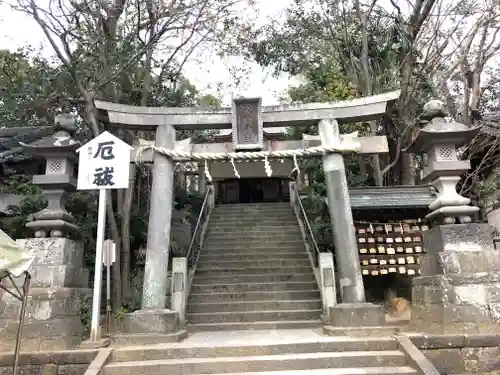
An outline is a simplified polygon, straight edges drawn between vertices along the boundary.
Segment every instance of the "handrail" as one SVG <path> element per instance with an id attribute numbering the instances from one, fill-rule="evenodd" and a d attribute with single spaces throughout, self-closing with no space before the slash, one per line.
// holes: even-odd
<path id="1" fill-rule="evenodd" d="M 200 239 L 202 232 L 203 228 L 204 220 L 208 215 L 211 208 L 209 202 L 210 195 L 213 194 L 213 189 L 209 186 L 207 186 L 207 190 L 198 217 L 195 228 L 193 232 L 191 240 L 186 256 L 188 260 L 188 267 L 191 269 L 196 264 L 200 249 Z M 196 248 L 197 249 L 196 254 L 192 250 Z"/>
<path id="2" fill-rule="evenodd" d="M 302 221 L 305 225 L 306 231 L 305 235 L 308 235 L 312 244 L 313 250 L 312 254 L 313 258 L 314 266 L 318 268 L 319 261 L 319 257 L 320 251 L 316 241 L 305 210 L 301 201 L 299 193 L 295 184 L 291 184 L 291 186 L 295 196 L 292 202 L 297 202 L 300 211 L 300 215 L 298 211 L 297 213 L 298 219 Z M 302 219 L 300 216 L 301 213 Z M 304 239 L 307 241 L 307 238 Z"/>

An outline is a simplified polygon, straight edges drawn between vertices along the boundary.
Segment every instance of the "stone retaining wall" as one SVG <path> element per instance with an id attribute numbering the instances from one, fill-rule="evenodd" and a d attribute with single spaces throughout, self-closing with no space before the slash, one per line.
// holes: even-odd
<path id="1" fill-rule="evenodd" d="M 98 350 L 80 350 L 78 351 L 37 352 L 31 353 L 27 352 L 20 355 L 17 375 L 83 375 L 97 354 Z M 0 353 L 0 375 L 12 375 L 12 367 L 14 357 L 12 353 Z"/>
<path id="2" fill-rule="evenodd" d="M 422 335 L 409 335 L 412 341 L 425 355 L 434 365 L 441 374 L 500 374 L 500 335 L 484 335 L 480 334 L 462 335 Z"/>

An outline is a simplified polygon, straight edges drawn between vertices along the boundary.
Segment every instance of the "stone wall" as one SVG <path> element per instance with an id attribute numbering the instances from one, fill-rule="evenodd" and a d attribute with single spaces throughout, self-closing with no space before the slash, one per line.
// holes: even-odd
<path id="1" fill-rule="evenodd" d="M 82 341 L 83 327 L 80 315 L 80 294 L 78 290 L 70 288 L 59 288 L 55 289 L 41 288 L 31 288 L 25 318 L 25 325 L 22 338 L 22 348 L 29 351 L 40 350 L 50 350 L 75 347 Z M 10 351 L 14 349 L 17 334 L 20 303 L 8 293 L 0 291 L 0 351 Z"/>
<path id="2" fill-rule="evenodd" d="M 88 273 L 82 268 L 83 258 L 83 248 L 81 243 L 65 238 L 30 238 L 16 241 L 35 258 L 29 270 L 32 276 L 32 282 L 29 294 L 23 332 L 22 348 L 27 351 L 65 349 L 73 348 L 81 342 L 84 330 L 81 318 L 81 304 L 84 296 L 90 297 L 90 291 L 87 287 L 88 283 Z M 0 351 L 10 351 L 14 348 L 21 302 L 5 292 L 0 292 Z M 4 280 L 4 285 L 10 287 L 8 280 Z"/>
<path id="3" fill-rule="evenodd" d="M 421 276 L 412 279 L 412 321 L 413 331 L 437 334 L 453 334 L 457 333 L 478 334 L 500 333 L 500 252 L 493 247 L 492 227 L 488 224 L 459 224 L 441 225 L 423 232 L 424 246 L 428 252 L 421 260 Z"/>
<path id="4" fill-rule="evenodd" d="M 19 367 L 16 375 L 83 375 L 90 364 L 97 355 L 97 351 L 93 350 L 79 351 L 63 351 L 51 352 L 21 353 L 19 360 Z M 13 354 L 0 353 L 0 375 L 12 375 Z"/>
<path id="5" fill-rule="evenodd" d="M 441 374 L 500 374 L 500 335 L 484 335 L 479 334 L 475 335 L 410 335 L 412 341 L 424 354 L 433 364 Z"/>

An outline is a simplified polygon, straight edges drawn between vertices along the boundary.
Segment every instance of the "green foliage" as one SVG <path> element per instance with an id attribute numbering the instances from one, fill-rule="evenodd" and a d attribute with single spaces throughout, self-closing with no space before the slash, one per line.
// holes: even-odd
<path id="1" fill-rule="evenodd" d="M 486 215 L 500 207 L 500 167 L 497 167 L 492 171 L 487 179 L 480 182 L 478 187 L 479 205 L 485 209 L 484 215 Z"/>
<path id="2" fill-rule="evenodd" d="M 0 50 L 0 124 L 4 127 L 49 125 L 53 123 L 53 119 L 61 107 L 65 106 L 69 98 L 74 94 L 69 91 L 73 87 L 65 72 L 45 59 L 31 55 L 33 51 L 26 50 L 14 53 Z"/>
<path id="3" fill-rule="evenodd" d="M 292 102 L 327 102 L 335 100 L 345 100 L 354 98 L 356 95 L 356 91 L 341 73 L 339 67 L 332 61 L 327 61 L 304 72 L 303 76 L 305 82 L 298 86 L 289 88 L 288 95 Z"/>
<path id="4" fill-rule="evenodd" d="M 41 189 L 31 183 L 31 179 L 24 175 L 15 174 L 14 171 L 6 171 L 6 175 L 2 180 L 2 185 L 0 188 L 0 193 L 9 194 L 21 195 L 25 196 L 18 206 L 12 205 L 8 207 L 8 215 L 0 218 L 0 228 L 11 237 L 16 239 L 26 237 L 27 233 L 26 224 L 30 215 L 42 209 L 46 203 L 41 194 Z"/>
<path id="5" fill-rule="evenodd" d="M 22 200 L 18 206 L 11 205 L 8 209 L 8 216 L 2 217 L 0 220 L 0 225 L 1 229 L 14 239 L 23 238 L 27 236 L 28 232 L 26 225 L 29 221 L 28 218 L 34 213 L 42 209 L 45 205 L 44 199 L 39 195 L 34 195 L 32 196 L 28 196 Z"/>
<path id="6" fill-rule="evenodd" d="M 116 313 L 115 312 L 114 318 L 120 321 L 123 321 L 126 314 L 132 311 L 133 311 L 137 310 L 132 308 L 132 309 L 123 306 L 121 307 L 120 307 Z"/>
<path id="7" fill-rule="evenodd" d="M 22 174 L 18 174 L 13 170 L 5 170 L 5 175 L 2 180 L 2 184 L 0 187 L 0 192 L 9 194 L 32 195 L 37 195 L 41 194 L 41 189 L 37 186 L 32 183 L 30 178 Z"/>
<path id="8" fill-rule="evenodd" d="M 90 269 L 94 268 L 95 260 L 95 251 L 96 245 L 95 240 L 97 229 L 98 196 L 96 192 L 92 191 L 78 191 L 68 195 L 66 206 L 66 209 L 73 215 L 78 226 L 78 230 L 77 237 L 83 242 L 84 250 L 84 266 Z"/>
<path id="9" fill-rule="evenodd" d="M 90 333 L 92 314 L 92 309 L 91 298 L 87 295 L 81 296 L 79 309 L 80 313 L 80 318 L 85 331 Z"/>
<path id="10" fill-rule="evenodd" d="M 302 75 L 328 65 L 334 62 L 337 69 L 347 76 L 356 90 L 360 90 L 364 79 L 359 75 L 362 47 L 361 24 L 354 11 L 353 6 L 348 3 L 331 0 L 317 0 L 311 1 L 297 0 L 287 10 L 287 16 L 283 24 L 273 24 L 264 26 L 258 33 L 259 37 L 249 41 L 245 46 L 248 55 L 253 57 L 259 64 L 275 68 L 276 73 L 287 72 L 293 75 Z M 400 51 L 408 45 L 405 20 L 399 16 L 387 13 L 384 8 L 378 7 L 367 21 L 368 53 L 370 68 L 375 79 L 374 86 L 375 92 L 397 88 L 400 63 Z"/>
<path id="11" fill-rule="evenodd" d="M 352 99 L 357 96 L 357 92 L 347 78 L 341 71 L 338 64 L 331 60 L 324 60 L 320 63 L 312 64 L 303 74 L 304 82 L 298 86 L 289 88 L 287 93 L 288 97 L 283 99 L 296 103 L 323 102 L 336 101 Z M 326 192 L 326 185 L 321 160 L 317 158 L 309 158 L 301 161 L 300 169 L 308 172 L 309 185 L 302 193 L 306 195 L 303 199 L 303 204 L 315 236 L 318 245 L 321 251 L 332 250 L 331 240 L 332 236 L 330 221 L 325 202 Z M 356 157 L 347 156 L 344 158 L 349 186 L 359 186 L 366 184 L 365 177 L 361 174 L 359 161 Z M 292 139 L 301 139 L 302 134 L 318 135 L 318 128 L 316 124 L 311 126 L 295 126 L 287 129 L 288 136 Z M 342 124 L 342 133 L 349 133 L 358 131 L 360 135 L 368 135 L 370 131 L 369 125 L 362 123 Z"/>

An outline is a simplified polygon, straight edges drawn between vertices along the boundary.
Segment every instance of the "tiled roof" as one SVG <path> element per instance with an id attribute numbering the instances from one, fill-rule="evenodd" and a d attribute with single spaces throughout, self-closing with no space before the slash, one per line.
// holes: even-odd
<path id="1" fill-rule="evenodd" d="M 20 142 L 27 144 L 31 143 L 53 133 L 53 127 L 47 126 L 41 127 L 24 127 L 4 128 L 0 128 L 0 164 L 10 162 L 17 162 L 31 159 L 31 156 L 23 152 Z"/>
<path id="2" fill-rule="evenodd" d="M 433 194 L 428 186 L 421 185 L 419 186 L 405 186 L 383 187 L 373 187 L 358 189 L 350 189 L 349 191 L 351 206 L 354 209 L 364 209 L 405 208 L 413 207 L 418 208 L 424 208 L 429 206 L 437 198 Z"/>

